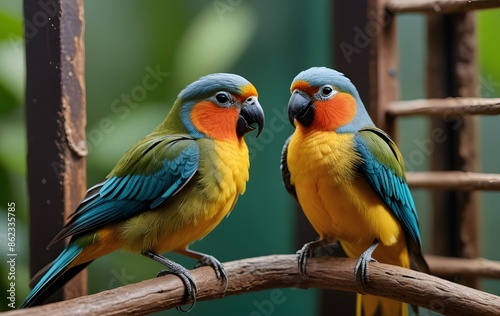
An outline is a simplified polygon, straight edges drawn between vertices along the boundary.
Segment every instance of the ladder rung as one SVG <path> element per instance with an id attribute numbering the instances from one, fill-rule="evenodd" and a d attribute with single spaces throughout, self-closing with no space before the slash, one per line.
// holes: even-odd
<path id="1" fill-rule="evenodd" d="M 500 279 L 500 261 L 494 261 L 482 258 L 470 258 L 472 259 L 463 258 L 447 257 L 431 255 L 425 255 L 425 258 L 429 265 L 432 274 L 442 277 L 470 276 L 477 277 L 483 277 L 496 279 Z"/>
<path id="2" fill-rule="evenodd" d="M 386 7 L 391 13 L 431 13 L 450 14 L 467 12 L 471 10 L 495 8 L 500 7 L 500 0 L 387 0 Z"/>
<path id="3" fill-rule="evenodd" d="M 394 116 L 426 115 L 433 116 L 445 116 L 450 117 L 454 116 L 475 115 L 500 115 L 500 98 L 444 98 L 442 99 L 422 99 L 406 101 L 398 101 L 390 102 L 386 109 L 387 114 Z"/>
<path id="4" fill-rule="evenodd" d="M 500 190 L 500 174 L 492 174 L 456 171 L 438 171 L 434 172 L 407 172 L 407 181 L 410 187 L 415 188 L 446 189 L 453 190 L 466 191 L 477 190 L 496 191 Z"/>

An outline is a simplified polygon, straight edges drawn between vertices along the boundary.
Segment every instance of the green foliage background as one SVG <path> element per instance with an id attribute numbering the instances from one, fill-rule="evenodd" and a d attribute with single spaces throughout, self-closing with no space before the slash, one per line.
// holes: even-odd
<path id="1" fill-rule="evenodd" d="M 332 22 L 329 18 L 330 2 L 325 0 L 310 1 L 306 4 L 300 0 L 252 1 L 203 1 L 195 0 L 183 1 L 123 0 L 86 1 L 85 6 L 86 85 L 87 89 L 88 186 L 103 179 L 124 152 L 158 124 L 167 113 L 177 94 L 185 85 L 203 75 L 213 72 L 233 72 L 243 75 L 258 87 L 260 101 L 266 113 L 266 131 L 256 140 L 252 134 L 247 139 L 252 155 L 251 178 L 245 195 L 241 197 L 233 213 L 205 239 L 194 244 L 191 248 L 212 254 L 222 261 L 279 253 L 294 253 L 298 248 L 295 239 L 296 229 L 294 203 L 282 187 L 279 170 L 279 159 L 281 146 L 292 130 L 287 120 L 285 109 L 289 96 L 288 88 L 293 77 L 300 71 L 314 65 L 331 66 Z M 17 305 L 28 294 L 28 271 L 26 165 L 26 140 L 24 114 L 24 48 L 22 24 L 22 1 L 4 0 L 0 4 L 0 225 L 1 254 L 0 269 L 1 298 L 5 295 L 7 286 L 5 250 L 6 204 L 13 200 L 17 206 Z M 401 93 L 403 100 L 424 97 L 425 21 L 423 16 L 406 15 L 399 18 L 402 87 Z M 153 277 L 162 266 L 142 257 L 118 252 L 98 260 L 89 267 L 89 289 L 92 293 Z M 481 93 L 488 97 L 500 97 L 500 64 L 497 60 L 500 44 L 497 37 L 500 11 L 493 10 L 478 13 L 479 27 L 478 35 L 481 73 Z M 264 315 L 263 304 L 271 299 L 271 291 L 226 298 L 211 302 L 200 302 L 191 314 L 250 315 Z M 494 206 L 500 203 L 499 193 L 484 193 L 483 198 L 483 253 L 486 258 L 500 260 L 500 251 L 496 248 L 500 215 Z M 316 314 L 318 294 L 315 290 L 282 289 L 280 302 L 272 305 L 274 315 Z M 495 136 L 499 132 L 498 118 L 481 118 L 482 169 L 486 172 L 499 172 L 500 150 Z M 404 119 L 400 124 L 407 124 L 401 139 L 401 148 L 407 161 L 419 140 L 427 138 L 425 119 Z M 429 223 L 427 191 L 415 190 L 414 194 L 421 214 L 424 246 L 428 248 Z M 155 88 L 139 98 L 137 94 L 149 69 L 159 69 L 168 75 L 161 78 Z M 484 281 L 484 290 L 500 295 L 500 285 L 494 281 Z M 172 254 L 171 258 L 188 267 L 195 265 L 192 261 Z M 414 166 L 416 170 L 426 170 L 424 162 Z M 0 310 L 8 309 L 2 304 Z"/>

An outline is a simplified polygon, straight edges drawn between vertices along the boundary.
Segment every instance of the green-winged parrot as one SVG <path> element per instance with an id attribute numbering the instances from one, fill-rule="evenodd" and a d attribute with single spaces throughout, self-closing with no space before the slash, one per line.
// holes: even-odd
<path id="1" fill-rule="evenodd" d="M 381 262 L 428 272 L 428 267 L 421 251 L 421 240 L 416 209 L 406 181 L 402 155 L 395 144 L 386 133 L 377 128 L 369 116 L 354 85 L 341 73 L 325 67 L 314 67 L 299 73 L 292 82 L 288 109 L 289 119 L 296 129 L 284 145 L 281 162 L 281 169 L 285 187 L 298 201 L 303 211 L 319 236 L 319 240 L 305 245 L 299 252 L 299 270 L 305 274 L 307 258 L 316 254 L 319 247 L 338 241 L 347 255 L 353 258 L 359 258 L 355 270 L 355 279 L 363 291 L 368 275 L 368 262 L 375 259 Z M 357 315 L 408 315 L 407 307 L 403 303 L 375 296 L 357 294 Z"/>
<path id="2" fill-rule="evenodd" d="M 178 264 L 165 258 L 161 254 L 172 251 L 198 259 L 200 265 L 212 265 L 219 279 L 227 280 L 222 264 L 214 257 L 190 250 L 188 246 L 194 241 L 202 238 L 215 228 L 232 210 L 239 195 L 244 193 L 249 176 L 249 152 L 243 136 L 256 128 L 259 135 L 264 125 L 264 115 L 255 87 L 243 77 L 233 74 L 219 73 L 205 76 L 190 84 L 181 91 L 165 119 L 150 133 L 127 151 L 104 181 L 92 187 L 60 233 L 54 238 L 51 245 L 71 236 L 68 245 L 50 266 L 39 273 L 39 280 L 20 308 L 38 305 L 94 260 L 119 249 L 143 255 L 159 262 L 167 267 L 164 273 L 173 273 L 181 278 L 186 288 L 186 294 L 196 302 L 196 284 L 188 271 Z"/>

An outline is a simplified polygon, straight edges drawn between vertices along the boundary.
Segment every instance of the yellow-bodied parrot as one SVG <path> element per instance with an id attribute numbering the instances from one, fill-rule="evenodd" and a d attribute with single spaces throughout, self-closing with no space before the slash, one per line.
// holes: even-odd
<path id="1" fill-rule="evenodd" d="M 367 112 L 354 85 L 341 73 L 325 67 L 314 67 L 299 73 L 292 82 L 288 111 L 289 119 L 296 130 L 284 145 L 281 161 L 281 169 L 285 187 L 298 201 L 303 211 L 319 236 L 319 240 L 305 244 L 299 252 L 299 269 L 305 275 L 307 259 L 316 254 L 320 246 L 338 241 L 348 256 L 352 258 L 359 258 L 356 265 L 354 276 L 362 291 L 368 279 L 368 263 L 372 260 L 427 272 L 428 267 L 421 251 L 421 240 L 416 209 L 406 181 L 402 155 L 395 144 L 386 133 L 376 127 Z M 357 315 L 408 315 L 406 304 L 385 298 L 357 293 Z"/>
<path id="2" fill-rule="evenodd" d="M 172 273 L 181 278 L 186 288 L 186 294 L 196 301 L 196 285 L 188 270 L 160 254 L 173 251 L 199 260 L 199 265 L 209 265 L 214 268 L 218 279 L 224 279 L 227 286 L 227 278 L 222 264 L 212 256 L 193 251 L 188 248 L 189 244 L 205 236 L 217 226 L 232 210 L 239 195 L 244 193 L 249 176 L 249 153 L 243 135 L 257 128 L 259 135 L 264 125 L 264 116 L 255 87 L 243 77 L 232 74 L 219 73 L 202 77 L 181 91 L 170 112 L 160 125 L 126 152 L 105 180 L 89 189 L 85 198 L 77 208 L 62 231 L 55 237 L 52 244 L 71 236 L 70 242 L 54 262 L 41 272 L 39 280 L 20 308 L 38 305 L 94 260 L 119 249 L 143 255 L 168 267 L 161 274 Z"/>

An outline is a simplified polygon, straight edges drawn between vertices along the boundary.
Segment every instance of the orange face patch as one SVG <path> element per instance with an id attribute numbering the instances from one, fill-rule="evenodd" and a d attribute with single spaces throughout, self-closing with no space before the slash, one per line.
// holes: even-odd
<path id="1" fill-rule="evenodd" d="M 312 127 L 317 130 L 323 130 L 332 131 L 352 121 L 356 113 L 356 100 L 348 93 L 339 92 L 329 100 L 319 100 L 315 101 L 315 111 L 314 120 L 311 126 Z"/>
<path id="2" fill-rule="evenodd" d="M 191 120 L 196 129 L 216 140 L 237 139 L 236 131 L 236 127 L 238 116 L 238 110 L 236 107 L 224 108 L 218 106 L 210 101 L 202 101 L 193 106 L 190 116 Z"/>

